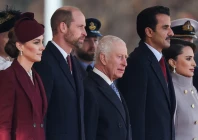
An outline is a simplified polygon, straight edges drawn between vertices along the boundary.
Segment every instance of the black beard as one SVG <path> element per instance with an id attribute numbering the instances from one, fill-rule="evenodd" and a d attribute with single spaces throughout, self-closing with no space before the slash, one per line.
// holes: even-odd
<path id="1" fill-rule="evenodd" d="M 89 54 L 79 49 L 76 51 L 77 56 L 81 59 L 87 61 L 93 61 L 94 57 L 94 54 Z"/>

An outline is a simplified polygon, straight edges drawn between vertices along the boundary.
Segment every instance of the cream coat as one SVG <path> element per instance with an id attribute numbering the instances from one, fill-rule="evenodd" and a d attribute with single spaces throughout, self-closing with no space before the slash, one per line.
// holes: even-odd
<path id="1" fill-rule="evenodd" d="M 173 72 L 172 77 L 173 83 L 175 90 L 177 105 L 175 115 L 175 133 L 176 139 L 174 140 L 198 140 L 198 97 L 197 92 L 195 88 L 192 83 L 192 78 L 185 77 L 178 74 L 174 74 Z"/>

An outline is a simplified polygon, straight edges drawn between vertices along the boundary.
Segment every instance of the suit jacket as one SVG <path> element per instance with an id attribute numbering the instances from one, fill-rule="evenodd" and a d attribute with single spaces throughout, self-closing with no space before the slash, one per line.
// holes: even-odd
<path id="1" fill-rule="evenodd" d="M 174 140 L 174 123 L 173 119 L 175 108 L 175 96 L 173 86 L 168 67 L 167 68 L 167 64 L 166 67 L 168 82 L 167 84 L 164 77 L 159 63 L 152 51 L 148 48 L 144 42 L 140 41 L 139 47 L 134 50 L 129 56 L 128 61 L 127 59 L 128 65 L 122 79 L 118 81 L 118 85 L 125 99 L 128 106 L 133 133 L 133 140 Z"/>
<path id="2" fill-rule="evenodd" d="M 88 75 L 88 73 L 83 67 L 80 63 L 77 57 L 75 56 L 74 55 L 74 59 L 76 59 L 78 67 L 79 67 L 79 71 L 83 79 L 85 79 Z"/>
<path id="3" fill-rule="evenodd" d="M 52 42 L 48 42 L 46 48 L 43 52 L 42 57 L 42 61 L 34 65 L 35 68 L 41 77 L 45 88 L 48 100 L 48 104 L 49 104 L 47 113 L 46 118 L 46 134 L 47 140 L 84 140 L 84 124 L 83 119 L 84 97 L 82 79 L 80 76 L 76 62 L 71 55 L 72 67 L 72 75 L 64 57 Z"/>
<path id="4" fill-rule="evenodd" d="M 183 76 L 176 73 L 172 73 L 172 77 L 174 86 L 177 103 L 175 118 L 175 128 L 176 140 L 184 140 L 198 138 L 198 126 L 197 128 L 198 122 L 197 120 L 198 116 L 198 98 L 197 91 L 193 85 L 192 82 L 192 78 Z"/>
<path id="5" fill-rule="evenodd" d="M 43 85 L 41 80 L 38 74 L 33 70 L 34 80 L 35 84 L 34 86 L 27 73 L 18 62 L 16 59 L 9 68 L 5 70 L 0 71 L 0 140 L 45 140 L 45 135 L 43 125 L 43 121 L 47 108 L 47 101 Z M 39 92 L 36 93 L 34 88 L 36 86 Z M 41 106 L 37 106 L 39 99 Z"/>
<path id="6" fill-rule="evenodd" d="M 98 75 L 92 71 L 90 71 L 87 78 L 84 80 L 85 96 L 85 128 L 86 140 L 131 140 L 131 131 L 129 117 L 126 105 L 124 100 L 122 97 L 122 103 L 120 100 L 108 83 Z"/>

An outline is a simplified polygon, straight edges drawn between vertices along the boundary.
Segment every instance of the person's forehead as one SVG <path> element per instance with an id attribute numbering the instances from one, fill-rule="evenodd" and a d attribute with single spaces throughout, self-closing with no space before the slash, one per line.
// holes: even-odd
<path id="1" fill-rule="evenodd" d="M 158 14 L 157 13 L 156 18 L 158 22 L 160 21 L 163 22 L 161 21 L 166 22 L 171 22 L 170 18 L 171 17 L 165 14 Z"/>
<path id="2" fill-rule="evenodd" d="M 72 12 L 72 16 L 74 21 L 78 19 L 79 17 L 84 18 L 85 18 L 84 14 L 80 11 L 76 10 Z"/>

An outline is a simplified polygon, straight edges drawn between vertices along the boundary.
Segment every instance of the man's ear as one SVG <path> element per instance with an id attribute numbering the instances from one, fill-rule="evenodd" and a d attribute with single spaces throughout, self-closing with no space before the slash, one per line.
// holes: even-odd
<path id="1" fill-rule="evenodd" d="M 150 27 L 149 27 L 145 28 L 145 30 L 146 36 L 151 37 L 152 37 L 153 31 Z"/>
<path id="2" fill-rule="evenodd" d="M 100 60 L 103 65 L 107 65 L 107 58 L 105 54 L 104 53 L 100 53 L 99 58 L 100 56 Z"/>
<path id="3" fill-rule="evenodd" d="M 59 29 L 61 33 L 66 33 L 68 29 L 67 25 L 65 24 L 67 23 L 61 22 L 59 25 Z"/>

